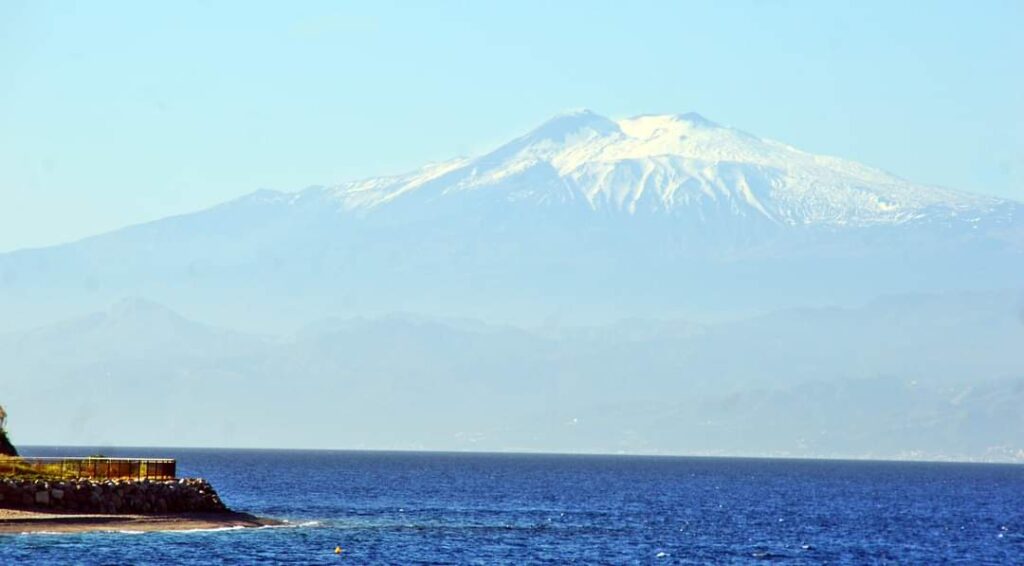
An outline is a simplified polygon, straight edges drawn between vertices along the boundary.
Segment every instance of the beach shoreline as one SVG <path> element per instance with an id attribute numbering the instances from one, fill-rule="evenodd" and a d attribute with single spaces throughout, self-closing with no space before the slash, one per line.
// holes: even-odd
<path id="1" fill-rule="evenodd" d="M 0 534 L 115 532 L 124 531 L 137 532 L 178 531 L 233 528 L 252 528 L 284 525 L 282 521 L 236 512 L 204 512 L 157 514 L 88 514 L 64 512 L 41 512 L 28 510 L 0 508 Z"/>

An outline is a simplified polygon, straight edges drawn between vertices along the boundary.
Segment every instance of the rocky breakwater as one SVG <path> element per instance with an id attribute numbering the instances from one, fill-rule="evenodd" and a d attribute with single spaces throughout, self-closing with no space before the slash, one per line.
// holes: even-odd
<path id="1" fill-rule="evenodd" d="M 211 512 L 229 512 L 211 485 L 203 479 L 186 478 L 162 481 L 142 480 L 97 480 L 87 479 L 53 480 L 11 479 L 0 479 L 0 507 L 102 514 L 149 514 Z"/>

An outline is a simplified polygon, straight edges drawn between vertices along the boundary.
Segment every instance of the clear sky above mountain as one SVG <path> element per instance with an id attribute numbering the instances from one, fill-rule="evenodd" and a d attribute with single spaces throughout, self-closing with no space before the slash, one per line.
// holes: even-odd
<path id="1" fill-rule="evenodd" d="M 613 118 L 645 113 L 697 111 L 711 119 L 813 151 L 860 161 L 917 181 L 1024 200 L 1024 72 L 1022 68 L 1024 7 L 1020 2 L 882 2 L 582 3 L 313 3 L 257 7 L 249 3 L 179 2 L 165 5 L 13 1 L 0 6 L 0 251 L 56 243 L 133 223 L 208 206 L 259 188 L 292 189 L 408 170 L 430 161 L 483 152 L 568 108 L 587 106 Z"/>

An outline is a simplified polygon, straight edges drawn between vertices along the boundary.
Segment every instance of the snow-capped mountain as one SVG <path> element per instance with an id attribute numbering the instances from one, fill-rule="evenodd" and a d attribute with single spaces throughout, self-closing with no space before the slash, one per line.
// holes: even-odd
<path id="1" fill-rule="evenodd" d="M 630 316 L 748 313 L 789 306 L 861 303 L 881 293 L 1019 288 L 1024 278 L 1024 204 L 920 185 L 854 162 L 812 154 L 715 123 L 695 114 L 642 116 L 614 121 L 585 110 L 561 115 L 485 155 L 430 165 L 414 172 L 292 192 L 260 191 L 210 209 L 130 227 L 61 246 L 0 254 L 0 329 L 64 318 L 130 296 L 145 296 L 177 309 L 204 313 L 217 324 L 270 331 L 280 323 L 298 324 L 326 314 L 379 314 L 396 311 L 529 322 L 556 315 L 601 320 Z"/>
<path id="2" fill-rule="evenodd" d="M 917 185 L 882 171 L 842 159 L 811 154 L 781 143 L 716 124 L 697 114 L 641 116 L 614 121 L 586 110 L 560 115 L 535 130 L 483 156 L 431 165 L 409 174 L 345 183 L 325 190 L 347 210 L 373 210 L 418 192 L 440 197 L 471 191 L 493 193 L 494 198 L 539 204 L 578 203 L 594 210 L 609 209 L 629 214 L 660 213 L 708 222 L 723 215 L 764 220 L 779 226 L 853 226 L 892 225 L 916 222 L 977 223 L 984 217 L 1004 223 L 1020 212 L 1020 206 L 998 199 Z"/>

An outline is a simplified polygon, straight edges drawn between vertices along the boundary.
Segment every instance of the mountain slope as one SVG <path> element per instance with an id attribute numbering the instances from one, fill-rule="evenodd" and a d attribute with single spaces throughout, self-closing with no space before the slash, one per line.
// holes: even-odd
<path id="1" fill-rule="evenodd" d="M 1024 279 L 1024 213 L 1020 203 L 916 185 L 872 168 L 834 158 L 818 156 L 716 124 L 695 114 L 639 117 L 615 121 L 585 111 L 562 115 L 485 155 L 428 166 L 416 172 L 285 193 L 264 190 L 204 211 L 131 227 L 65 245 L 0 254 L 0 329 L 22 328 L 100 307 L 124 296 L 146 296 L 228 326 L 270 330 L 282 324 L 295 326 L 325 314 L 376 315 L 396 311 L 532 323 L 554 316 L 597 321 L 633 316 L 717 316 L 804 305 L 855 304 L 882 293 L 1017 288 Z"/>

